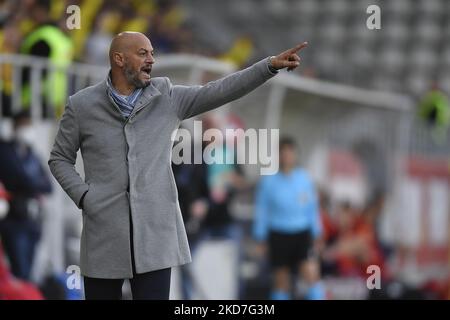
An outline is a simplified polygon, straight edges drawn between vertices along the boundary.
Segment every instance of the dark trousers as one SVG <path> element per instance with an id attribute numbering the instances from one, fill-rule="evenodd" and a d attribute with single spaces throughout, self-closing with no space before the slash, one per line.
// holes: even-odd
<path id="1" fill-rule="evenodd" d="M 169 298 L 171 272 L 171 268 L 167 268 L 140 274 L 135 274 L 132 279 L 129 280 L 130 282 L 132 294 L 134 300 L 168 300 Z M 104 279 L 84 277 L 84 288 L 86 300 L 118 300 L 122 299 L 122 286 L 125 279 Z"/>

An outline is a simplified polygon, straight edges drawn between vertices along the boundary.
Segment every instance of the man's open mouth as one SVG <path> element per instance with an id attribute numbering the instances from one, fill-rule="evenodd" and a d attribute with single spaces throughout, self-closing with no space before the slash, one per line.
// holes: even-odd
<path id="1" fill-rule="evenodd" d="M 150 75 L 152 68 L 150 67 L 143 67 L 142 69 L 141 67 L 141 72 L 143 72 L 146 76 L 150 77 Z"/>

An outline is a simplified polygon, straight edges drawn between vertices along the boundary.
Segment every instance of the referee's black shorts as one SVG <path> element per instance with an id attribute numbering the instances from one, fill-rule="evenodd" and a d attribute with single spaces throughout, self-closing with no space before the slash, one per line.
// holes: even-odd
<path id="1" fill-rule="evenodd" d="M 269 250 L 269 259 L 271 267 L 275 269 L 281 267 L 290 267 L 293 272 L 297 271 L 299 264 L 307 259 L 312 251 L 312 239 L 311 232 L 307 230 L 294 233 L 287 233 L 271 230 L 269 234 L 268 242 Z"/>

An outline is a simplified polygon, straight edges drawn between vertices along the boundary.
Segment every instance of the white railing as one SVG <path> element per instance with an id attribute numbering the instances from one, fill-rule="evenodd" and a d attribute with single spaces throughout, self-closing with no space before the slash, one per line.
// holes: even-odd
<path id="1" fill-rule="evenodd" d="M 25 68 L 30 70 L 31 104 L 31 112 L 33 120 L 39 120 L 41 117 L 42 96 L 41 89 L 44 77 L 44 72 L 50 75 L 52 71 L 59 70 L 48 59 L 27 55 L 7 54 L 5 55 L 0 55 L 0 74 L 3 67 L 8 66 L 12 68 L 12 78 L 8 80 L 12 82 L 11 108 L 14 112 L 20 110 L 21 106 L 22 84 L 22 73 Z M 201 82 L 201 74 L 206 71 L 220 75 L 229 73 L 233 71 L 234 67 L 227 63 L 199 56 L 181 54 L 179 55 L 169 55 L 157 57 L 158 62 L 155 66 L 155 71 L 167 69 L 178 68 L 188 69 L 190 74 L 188 82 L 192 84 Z M 69 95 L 85 87 L 93 84 L 102 80 L 106 77 L 108 71 L 108 67 L 97 66 L 80 63 L 73 63 L 63 70 L 67 73 Z M 0 113 L 2 114 L 3 106 L 0 100 Z M 2 82 L 0 82 L 0 91 L 2 87 Z"/>

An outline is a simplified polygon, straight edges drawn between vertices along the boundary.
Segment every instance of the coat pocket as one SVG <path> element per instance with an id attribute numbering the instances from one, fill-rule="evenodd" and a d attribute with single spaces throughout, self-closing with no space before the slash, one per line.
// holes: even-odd
<path id="1" fill-rule="evenodd" d="M 89 215 L 91 215 L 94 211 L 94 207 L 97 200 L 95 198 L 95 193 L 96 189 L 94 185 L 93 184 L 89 184 L 89 188 L 84 198 L 83 203 L 83 213 Z"/>

